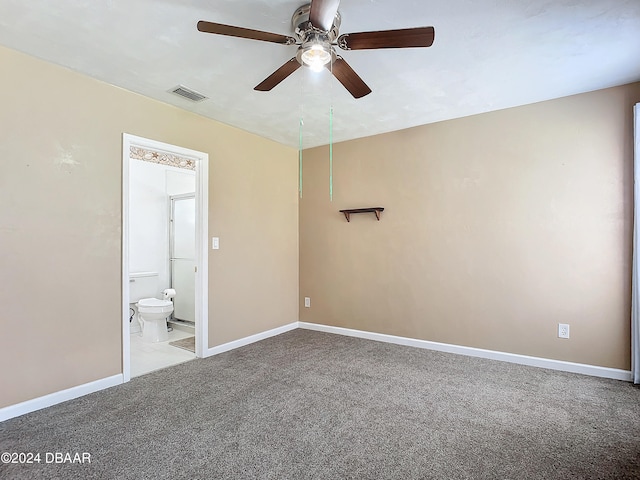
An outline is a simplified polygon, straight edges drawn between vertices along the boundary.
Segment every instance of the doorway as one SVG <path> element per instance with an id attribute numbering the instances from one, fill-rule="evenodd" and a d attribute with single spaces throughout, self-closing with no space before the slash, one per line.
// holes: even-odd
<path id="1" fill-rule="evenodd" d="M 208 219 L 208 154 L 124 133 L 123 138 L 123 176 L 122 249 L 123 253 L 122 274 L 122 334 L 123 374 L 125 382 L 131 379 L 130 300 L 129 284 L 132 274 L 130 266 L 131 254 L 131 167 L 134 161 L 143 161 L 168 166 L 165 168 L 186 168 L 195 172 L 195 192 L 188 195 L 173 195 L 170 199 L 170 210 L 172 219 L 175 212 L 176 204 L 182 233 L 185 226 L 191 228 L 193 234 L 190 239 L 180 236 L 175 244 L 173 222 L 170 222 L 170 233 L 167 237 L 170 244 L 169 265 L 169 282 L 176 280 L 182 282 L 182 294 L 175 297 L 174 311 L 177 306 L 181 316 L 191 316 L 192 326 L 195 331 L 195 356 L 200 358 L 206 355 L 208 348 L 208 303 L 207 298 L 208 276 L 207 271 Z M 165 283 L 162 287 L 173 287 L 173 283 Z M 178 247 L 176 253 L 174 262 L 174 246 Z"/>

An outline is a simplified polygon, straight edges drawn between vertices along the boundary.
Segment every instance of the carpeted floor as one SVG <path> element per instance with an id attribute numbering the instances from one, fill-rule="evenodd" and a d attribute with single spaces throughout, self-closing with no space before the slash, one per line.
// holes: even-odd
<path id="1" fill-rule="evenodd" d="M 0 465 L 0 478 L 49 479 L 152 479 L 534 479 L 640 479 L 640 389 L 628 383 L 418 349 L 310 331 L 296 330 L 214 357 L 185 363 L 132 380 L 128 383 L 11 420 L 0 424 L 0 452 L 40 452 L 43 463 L 27 465 Z M 90 453 L 91 463 L 45 464 L 46 452 Z"/>
<path id="2" fill-rule="evenodd" d="M 195 353 L 195 336 L 188 337 L 178 340 L 170 342 L 169 341 L 169 345 L 189 351 Z"/>

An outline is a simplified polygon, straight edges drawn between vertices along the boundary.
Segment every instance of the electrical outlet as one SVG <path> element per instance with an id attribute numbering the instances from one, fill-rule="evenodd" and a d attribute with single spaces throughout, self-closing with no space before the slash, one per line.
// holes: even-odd
<path id="1" fill-rule="evenodd" d="M 569 324 L 558 324 L 558 337 L 561 338 L 569 339 L 570 337 L 570 328 Z"/>
<path id="2" fill-rule="evenodd" d="M 304 297 L 304 305 L 306 308 L 310 308 L 310 297 Z"/>

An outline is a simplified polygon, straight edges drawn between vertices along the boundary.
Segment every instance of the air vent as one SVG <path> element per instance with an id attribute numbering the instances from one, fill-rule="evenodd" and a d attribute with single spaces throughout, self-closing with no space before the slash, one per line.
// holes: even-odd
<path id="1" fill-rule="evenodd" d="M 178 86 L 171 90 L 170 92 L 195 102 L 198 102 L 209 98 L 201 94 L 182 85 L 178 85 Z"/>

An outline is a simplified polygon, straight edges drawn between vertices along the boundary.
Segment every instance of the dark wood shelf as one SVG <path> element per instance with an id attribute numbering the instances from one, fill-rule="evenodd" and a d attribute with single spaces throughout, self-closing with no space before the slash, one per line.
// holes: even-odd
<path id="1" fill-rule="evenodd" d="M 374 213 L 378 221 L 380 220 L 380 215 L 383 210 L 384 212 L 384 207 L 368 207 L 370 208 L 348 209 L 344 209 L 339 212 L 343 213 L 347 221 L 350 222 L 350 215 L 356 213 Z"/>

